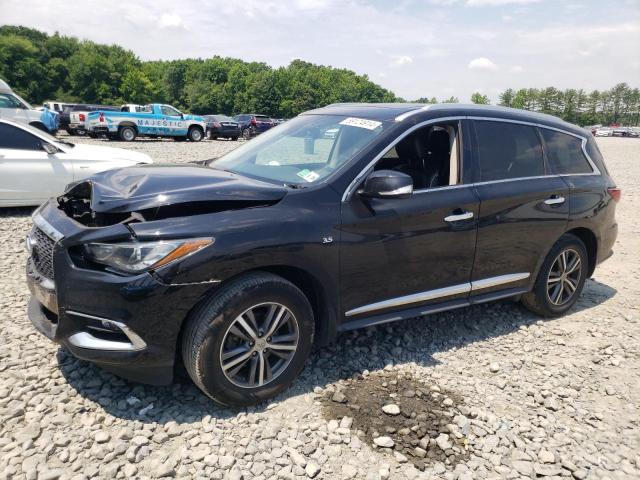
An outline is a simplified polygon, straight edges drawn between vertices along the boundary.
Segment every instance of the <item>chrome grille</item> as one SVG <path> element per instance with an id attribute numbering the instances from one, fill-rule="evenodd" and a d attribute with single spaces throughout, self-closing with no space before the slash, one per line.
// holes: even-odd
<path id="1" fill-rule="evenodd" d="M 54 279 L 53 258 L 53 249 L 55 242 L 39 228 L 35 227 L 32 231 L 31 236 L 34 241 L 32 252 L 32 260 L 37 271 L 43 276 L 52 280 Z"/>

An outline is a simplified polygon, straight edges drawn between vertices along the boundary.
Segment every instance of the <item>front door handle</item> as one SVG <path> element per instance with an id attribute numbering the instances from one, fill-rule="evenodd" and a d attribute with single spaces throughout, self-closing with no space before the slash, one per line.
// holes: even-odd
<path id="1" fill-rule="evenodd" d="M 467 211 L 462 213 L 450 215 L 444 218 L 445 223 L 446 222 L 454 222 L 471 219 L 474 215 L 473 212 L 469 212 Z"/>
<path id="2" fill-rule="evenodd" d="M 544 201 L 544 203 L 548 205 L 553 205 L 562 204 L 566 201 L 565 197 L 558 195 L 552 195 L 551 197 Z"/>

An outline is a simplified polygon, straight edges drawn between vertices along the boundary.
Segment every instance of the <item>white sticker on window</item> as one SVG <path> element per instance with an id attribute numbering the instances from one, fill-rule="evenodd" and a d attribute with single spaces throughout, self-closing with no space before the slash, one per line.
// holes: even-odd
<path id="1" fill-rule="evenodd" d="M 373 130 L 381 125 L 381 122 L 377 121 L 359 118 L 354 117 L 350 117 L 338 122 L 342 125 L 352 126 L 355 127 L 364 128 L 369 130 Z"/>
<path id="2" fill-rule="evenodd" d="M 304 169 L 297 173 L 298 176 L 302 178 L 306 181 L 308 182 L 312 182 L 318 179 L 320 175 L 317 173 L 313 171 L 306 169 Z"/>

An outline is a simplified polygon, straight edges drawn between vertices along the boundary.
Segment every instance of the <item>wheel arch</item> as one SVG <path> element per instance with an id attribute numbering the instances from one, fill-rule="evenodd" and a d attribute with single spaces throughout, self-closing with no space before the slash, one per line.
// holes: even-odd
<path id="1" fill-rule="evenodd" d="M 315 330 L 314 343 L 322 346 L 330 343 L 336 335 L 337 327 L 337 318 L 335 306 L 330 303 L 331 299 L 320 281 L 316 276 L 304 269 L 289 265 L 269 265 L 241 272 L 226 279 L 221 283 L 217 284 L 203 293 L 200 298 L 189 311 L 182 321 L 176 336 L 175 351 L 174 372 L 179 375 L 182 365 L 182 354 L 180 346 L 182 341 L 182 337 L 189 317 L 202 303 L 221 288 L 239 277 L 259 273 L 270 273 L 284 278 L 299 288 L 308 299 L 314 314 L 314 324 Z"/>
<path id="2" fill-rule="evenodd" d="M 118 124 L 118 129 L 122 128 L 123 127 L 132 127 L 135 129 L 136 133 L 139 133 L 139 131 L 135 122 L 127 121 L 123 121 Z"/>

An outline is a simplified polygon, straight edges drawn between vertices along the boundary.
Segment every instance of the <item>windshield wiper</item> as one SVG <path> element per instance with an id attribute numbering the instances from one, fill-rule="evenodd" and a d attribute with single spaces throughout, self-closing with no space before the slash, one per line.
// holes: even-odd
<path id="1" fill-rule="evenodd" d="M 70 142 L 61 140 L 56 140 L 57 142 L 68 146 L 72 148 L 74 148 L 76 145 Z"/>

